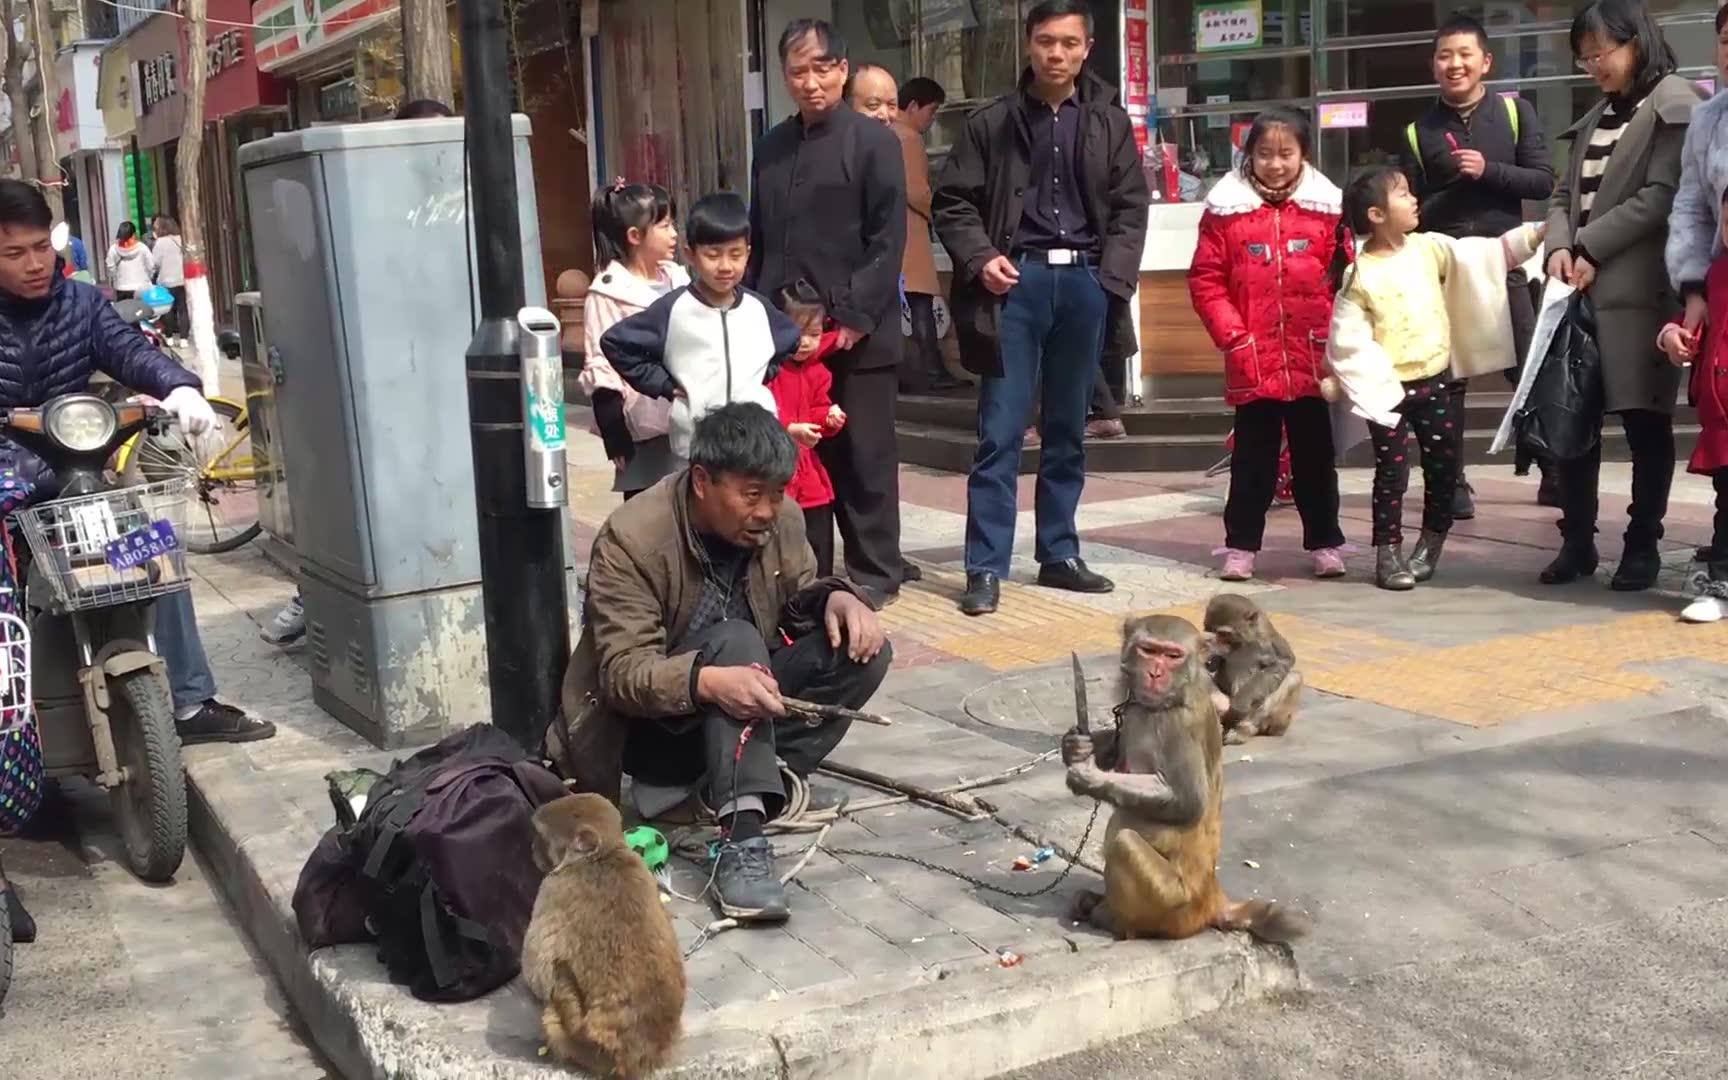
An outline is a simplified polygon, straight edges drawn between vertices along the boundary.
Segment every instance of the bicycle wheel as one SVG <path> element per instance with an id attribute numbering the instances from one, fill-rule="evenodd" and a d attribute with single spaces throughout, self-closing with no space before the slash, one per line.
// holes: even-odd
<path id="1" fill-rule="evenodd" d="M 176 426 L 159 435 L 140 434 L 123 462 L 122 477 L 127 484 L 148 483 L 186 477 L 193 482 L 194 497 L 188 509 L 182 541 L 192 553 L 209 554 L 235 550 L 261 533 L 257 510 L 257 483 L 245 408 L 226 399 L 213 399 L 210 403 L 224 427 L 202 436 L 189 437 Z"/>

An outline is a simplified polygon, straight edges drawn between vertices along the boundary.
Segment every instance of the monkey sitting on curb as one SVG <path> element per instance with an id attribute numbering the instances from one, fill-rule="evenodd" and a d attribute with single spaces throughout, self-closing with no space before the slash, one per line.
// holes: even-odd
<path id="1" fill-rule="evenodd" d="M 1304 918 L 1269 901 L 1229 902 L 1217 881 L 1216 867 L 1221 845 L 1221 727 L 1205 665 L 1205 640 L 1192 624 L 1180 618 L 1154 615 L 1130 620 L 1124 625 L 1121 666 L 1123 700 L 1115 733 L 1100 733 L 1096 750 L 1092 737 L 1071 730 L 1062 741 L 1069 790 L 1113 805 L 1105 840 L 1104 894 L 1088 891 L 1076 897 L 1074 916 L 1122 938 L 1187 938 L 1206 928 L 1245 930 L 1264 940 L 1287 942 L 1307 932 Z"/>
<path id="2" fill-rule="evenodd" d="M 1225 744 L 1241 744 L 1256 735 L 1281 736 L 1290 728 L 1304 682 L 1296 668 L 1293 651 L 1263 610 L 1246 596 L 1226 593 L 1213 596 L 1205 611 L 1204 628 L 1211 638 L 1214 681 L 1228 704 L 1220 704 Z"/>
<path id="3" fill-rule="evenodd" d="M 521 975 L 544 1009 L 541 1022 L 552 1058 L 596 1074 L 633 1080 L 664 1064 L 679 1036 L 686 988 L 683 964 L 675 933 L 643 859 L 625 845 L 619 810 L 599 794 L 573 794 L 544 805 L 534 814 L 534 857 L 547 874 L 536 898 L 523 946 Z"/>

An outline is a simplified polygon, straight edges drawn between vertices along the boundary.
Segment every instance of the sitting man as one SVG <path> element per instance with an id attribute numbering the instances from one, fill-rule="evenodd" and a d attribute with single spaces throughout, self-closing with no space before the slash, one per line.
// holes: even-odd
<path id="1" fill-rule="evenodd" d="M 197 434 L 216 422 L 196 376 L 151 346 L 140 331 L 124 323 L 96 287 L 64 277 L 51 240 L 52 212 L 38 189 L 20 180 L 0 179 L 0 408 L 41 406 L 54 397 L 86 390 L 95 369 L 133 390 L 153 396 L 191 432 Z M 179 734 L 184 743 L 255 740 L 272 736 L 275 728 L 215 699 L 216 687 L 199 636 L 189 590 L 162 597 L 156 604 L 156 643 L 168 671 Z M 53 498 L 59 485 L 44 461 L 21 446 L 0 437 L 0 469 L 7 508 Z"/>
<path id="2" fill-rule="evenodd" d="M 856 709 L 866 704 L 886 675 L 892 654 L 874 610 L 840 578 L 817 579 L 800 509 L 783 498 L 796 461 L 796 448 L 774 415 L 755 403 L 732 403 L 714 410 L 695 424 L 687 467 L 631 500 L 612 513 L 593 543 L 582 634 L 564 681 L 564 724 L 553 726 L 547 754 L 581 789 L 619 799 L 621 772 L 631 774 L 638 808 L 652 813 L 652 799 L 665 806 L 697 784 L 725 833 L 712 883 L 723 915 L 744 920 L 784 920 L 789 912 L 763 825 L 781 810 L 787 797 L 775 757 L 800 776 L 809 776 L 846 735 L 847 720 L 811 724 L 787 718 L 781 694 Z M 817 787 L 810 796 L 813 809 L 838 806 L 836 796 Z"/>

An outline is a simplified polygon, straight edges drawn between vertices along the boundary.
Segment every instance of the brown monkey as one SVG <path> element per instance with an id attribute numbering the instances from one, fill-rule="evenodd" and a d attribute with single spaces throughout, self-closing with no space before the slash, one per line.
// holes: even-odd
<path id="1" fill-rule="evenodd" d="M 1268 901 L 1229 902 L 1216 880 L 1216 866 L 1221 844 L 1221 727 L 1205 665 L 1204 638 L 1192 624 L 1178 617 L 1153 615 L 1126 621 L 1121 656 L 1122 704 L 1118 730 L 1091 737 L 1072 731 L 1062 740 L 1069 790 L 1114 806 L 1105 836 L 1105 893 L 1085 892 L 1076 898 L 1075 914 L 1120 938 L 1184 938 L 1210 927 L 1246 930 L 1265 940 L 1288 941 L 1306 932 L 1302 918 Z"/>
<path id="2" fill-rule="evenodd" d="M 683 965 L 676 937 L 652 877 L 642 859 L 625 845 L 620 814 L 606 798 L 592 793 L 570 795 L 542 806 L 533 817 L 535 862 L 548 873 L 538 893 L 523 946 L 522 973 L 527 986 L 544 1005 L 542 1024 L 552 1058 L 599 1075 L 638 1078 L 664 1063 L 679 1036 L 686 989 Z"/>
<path id="3" fill-rule="evenodd" d="M 1217 687 L 1228 698 L 1228 709 L 1221 709 L 1225 744 L 1241 744 L 1256 735 L 1281 736 L 1289 729 L 1304 682 L 1296 668 L 1293 650 L 1273 625 L 1268 615 L 1246 596 L 1225 593 L 1214 596 L 1207 605 L 1203 627 L 1211 637 L 1215 656 L 1214 677 Z"/>

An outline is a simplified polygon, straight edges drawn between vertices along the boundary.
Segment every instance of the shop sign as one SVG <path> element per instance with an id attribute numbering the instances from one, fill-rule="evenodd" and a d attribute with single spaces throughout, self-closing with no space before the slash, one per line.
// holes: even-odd
<path id="1" fill-rule="evenodd" d="M 175 53 L 167 52 L 139 64 L 139 81 L 142 89 L 141 100 L 146 110 L 178 93 Z"/>
<path id="2" fill-rule="evenodd" d="M 1148 43 L 1147 0 L 1125 0 L 1124 11 L 1124 77 L 1125 93 L 1124 104 L 1131 113 L 1146 109 L 1149 104 L 1149 89 L 1150 83 Z"/>
<path id="3" fill-rule="evenodd" d="M 260 70 L 270 72 L 291 59 L 305 57 L 319 52 L 393 16 L 398 9 L 399 0 L 253 0 L 252 9 L 254 55 Z"/>
<path id="4" fill-rule="evenodd" d="M 1319 105 L 1318 115 L 1320 129 L 1326 130 L 1364 128 L 1368 126 L 1369 103 L 1365 101 L 1355 102 L 1326 102 Z"/>
<path id="5" fill-rule="evenodd" d="M 352 76 L 326 85 L 320 88 L 318 94 L 320 118 L 327 120 L 350 120 L 358 118 L 359 107 L 358 84 Z"/>
<path id="6" fill-rule="evenodd" d="M 245 42 L 240 28 L 231 28 L 210 38 L 207 43 L 208 73 L 211 78 L 240 65 L 245 58 Z"/>
<path id="7" fill-rule="evenodd" d="M 1262 4 L 1256 1 L 1204 4 L 1195 8 L 1195 36 L 1197 52 L 1204 52 L 1256 47 L 1262 42 Z"/>

